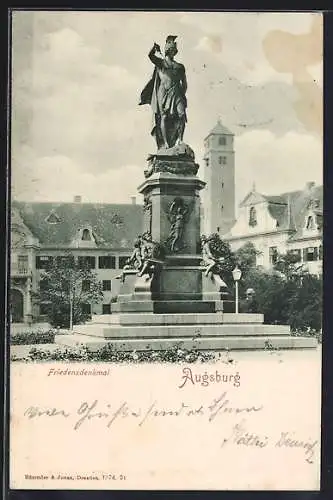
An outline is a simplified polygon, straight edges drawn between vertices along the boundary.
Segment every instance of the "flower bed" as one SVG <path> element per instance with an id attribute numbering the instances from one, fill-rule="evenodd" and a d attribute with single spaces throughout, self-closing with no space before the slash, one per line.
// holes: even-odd
<path id="1" fill-rule="evenodd" d="M 318 331 L 314 329 L 308 328 L 306 329 L 298 329 L 292 330 L 291 334 L 294 336 L 311 337 L 315 337 L 319 343 L 322 343 L 322 330 Z"/>
<path id="2" fill-rule="evenodd" d="M 21 332 L 11 335 L 10 341 L 11 345 L 22 345 L 45 344 L 49 344 L 54 343 L 55 335 L 55 330 L 51 329 L 47 330 L 42 330 Z"/>
<path id="3" fill-rule="evenodd" d="M 30 350 L 28 356 L 19 358 L 18 356 L 12 354 L 11 361 L 42 361 L 83 362 L 87 361 L 98 362 L 108 362 L 121 363 L 128 362 L 132 363 L 163 362 L 173 363 L 184 362 L 188 363 L 214 361 L 218 355 L 220 357 L 226 353 L 205 352 L 194 349 L 190 350 L 183 349 L 176 345 L 169 349 L 162 351 L 135 351 L 127 352 L 114 350 L 111 344 L 93 352 L 89 351 L 86 347 L 82 346 L 70 348 L 56 348 L 51 350 L 38 347 Z"/>

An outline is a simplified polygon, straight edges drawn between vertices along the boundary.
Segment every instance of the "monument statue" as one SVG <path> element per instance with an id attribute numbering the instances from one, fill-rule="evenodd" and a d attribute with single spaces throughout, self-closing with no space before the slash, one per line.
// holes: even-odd
<path id="1" fill-rule="evenodd" d="M 120 275 L 116 276 L 116 279 L 120 279 L 124 283 L 125 275 L 125 271 L 136 271 L 139 277 L 147 275 L 147 279 L 151 278 L 162 262 L 164 257 L 164 250 L 161 244 L 153 241 L 150 233 L 148 232 L 138 236 L 134 244 L 134 249 L 131 256 L 126 261 L 126 263 Z"/>
<path id="2" fill-rule="evenodd" d="M 226 283 L 222 280 L 221 275 L 222 272 L 221 265 L 224 261 L 224 257 L 220 256 L 216 256 L 212 250 L 210 245 L 211 241 L 210 239 L 203 235 L 202 237 L 201 235 L 202 253 L 203 264 L 205 267 L 205 276 L 209 277 L 217 283 L 221 287 L 227 287 Z"/>
<path id="3" fill-rule="evenodd" d="M 153 127 L 151 133 L 155 138 L 158 149 L 164 148 L 168 149 L 182 142 L 187 119 L 186 114 L 187 102 L 186 95 L 187 85 L 185 67 L 173 59 L 178 52 L 176 40 L 177 36 L 169 35 L 166 40 L 164 52 L 166 54 L 163 56 L 159 45 L 155 43 L 149 53 L 149 57 L 155 68 L 152 78 L 145 87 L 141 94 L 140 105 L 150 104 L 153 112 Z"/>
<path id="4" fill-rule="evenodd" d="M 141 239 L 142 238 L 138 237 L 134 244 L 134 248 L 131 256 L 127 259 L 126 264 L 124 268 L 129 269 L 136 269 L 140 270 L 142 268 L 143 262 L 141 248 Z"/>

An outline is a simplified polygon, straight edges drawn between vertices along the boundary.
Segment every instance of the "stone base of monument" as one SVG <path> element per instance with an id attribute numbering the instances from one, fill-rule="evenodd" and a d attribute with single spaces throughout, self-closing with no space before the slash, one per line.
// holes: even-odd
<path id="1" fill-rule="evenodd" d="M 111 344 L 113 349 L 122 351 L 143 350 L 165 350 L 177 345 L 185 349 L 214 350 L 295 349 L 317 348 L 317 342 L 316 338 L 302 337 L 295 337 L 290 334 L 290 327 L 285 325 L 265 325 L 263 315 L 259 314 L 238 314 L 220 311 L 208 313 L 180 313 L 168 314 L 149 312 L 123 313 L 108 315 L 95 316 L 92 321 L 84 325 L 75 325 L 73 335 L 56 335 L 55 343 L 70 346 L 85 345 L 89 350 L 94 351 Z"/>

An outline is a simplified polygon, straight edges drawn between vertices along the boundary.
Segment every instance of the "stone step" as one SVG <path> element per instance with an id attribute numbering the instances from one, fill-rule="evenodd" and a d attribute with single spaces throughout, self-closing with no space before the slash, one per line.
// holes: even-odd
<path id="1" fill-rule="evenodd" d="M 105 315 L 95 315 L 88 324 L 97 324 L 108 325 L 112 324 L 131 325 L 154 325 L 177 324 L 222 324 L 262 324 L 264 321 L 264 316 L 260 314 L 240 313 L 242 314 L 216 312 L 218 313 L 209 313 L 193 314 L 189 313 L 185 314 L 164 314 L 142 313 L 128 313 Z"/>
<path id="2" fill-rule="evenodd" d="M 316 348 L 318 344 L 316 339 L 312 337 L 277 336 L 268 336 L 264 337 L 252 336 L 216 337 L 207 337 L 194 340 L 190 339 L 185 339 L 180 337 L 171 339 L 167 338 L 153 339 L 149 340 L 145 339 L 120 339 L 109 341 L 105 339 L 76 334 L 72 335 L 60 335 L 56 336 L 56 343 L 60 345 L 72 346 L 85 345 L 90 351 L 95 351 L 109 344 L 112 344 L 113 349 L 121 351 L 163 350 L 172 348 L 178 343 L 180 348 L 189 349 L 195 348 L 201 350 L 246 350 L 281 349 L 299 349 Z"/>
<path id="3" fill-rule="evenodd" d="M 188 314 L 191 313 L 195 314 L 210 313 L 214 313 L 218 310 L 223 310 L 226 312 L 234 312 L 234 303 L 229 301 L 215 301 L 211 300 L 207 301 L 195 300 L 151 301 L 139 301 L 129 300 L 112 304 L 112 313 L 125 312 L 131 312 L 135 313 L 142 312 L 153 312 L 156 314 L 171 314 L 184 313 Z"/>
<path id="4" fill-rule="evenodd" d="M 221 336 L 225 337 L 238 335 L 247 336 L 287 335 L 290 335 L 290 327 L 286 325 L 238 324 L 224 324 L 198 324 L 186 325 L 182 324 L 168 325 L 131 325 L 125 326 L 116 324 L 110 325 L 96 325 L 92 324 L 78 325 L 74 326 L 74 332 L 84 335 L 113 339 L 144 338 L 153 338 L 180 337 Z"/>

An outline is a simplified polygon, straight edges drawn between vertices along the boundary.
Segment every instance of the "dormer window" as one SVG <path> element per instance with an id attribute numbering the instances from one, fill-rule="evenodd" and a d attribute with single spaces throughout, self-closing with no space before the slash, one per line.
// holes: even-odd
<path id="1" fill-rule="evenodd" d="M 320 206 L 320 200 L 318 199 L 311 199 L 308 204 L 307 208 L 310 209 L 318 209 Z"/>
<path id="2" fill-rule="evenodd" d="M 220 138 L 219 136 L 219 145 L 221 146 L 225 146 L 226 144 L 226 137 L 221 136 Z"/>
<path id="3" fill-rule="evenodd" d="M 47 218 L 45 220 L 47 223 L 52 224 L 57 224 L 61 222 L 61 220 L 59 216 L 53 211 L 51 211 Z"/>
<path id="4" fill-rule="evenodd" d="M 251 207 L 249 213 L 249 226 L 252 227 L 256 226 L 257 224 L 257 216 L 255 207 Z"/>
<path id="5" fill-rule="evenodd" d="M 315 230 L 315 223 L 314 218 L 313 216 L 309 216 L 307 219 L 306 225 L 306 229 L 310 231 L 313 230 Z"/>
<path id="6" fill-rule="evenodd" d="M 82 234 L 82 241 L 91 241 L 92 237 L 91 239 L 91 234 L 89 229 L 83 229 Z"/>

